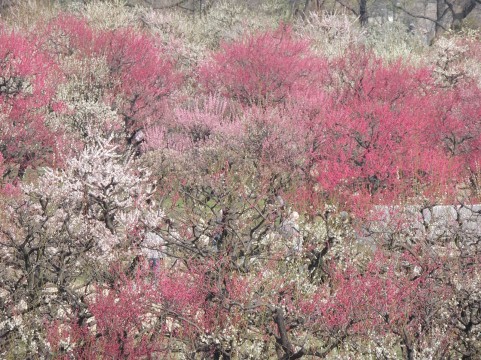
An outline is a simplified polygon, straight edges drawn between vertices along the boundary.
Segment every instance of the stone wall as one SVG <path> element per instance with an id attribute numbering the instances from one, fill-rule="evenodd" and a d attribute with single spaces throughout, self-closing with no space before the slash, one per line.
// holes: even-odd
<path id="1" fill-rule="evenodd" d="M 377 206 L 371 211 L 369 219 L 359 235 L 359 241 L 370 243 L 381 240 L 385 241 L 394 236 L 415 240 L 421 237 L 431 242 L 462 241 L 467 246 L 476 244 L 481 242 L 481 204 L 473 205 L 439 205 L 430 207 L 414 206 Z"/>

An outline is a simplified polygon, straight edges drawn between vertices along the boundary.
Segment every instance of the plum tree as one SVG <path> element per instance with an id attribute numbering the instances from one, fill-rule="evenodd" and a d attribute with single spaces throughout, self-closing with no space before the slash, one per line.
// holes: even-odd
<path id="1" fill-rule="evenodd" d="M 213 54 L 212 58 L 199 68 L 199 81 L 206 91 L 220 91 L 223 96 L 235 99 L 244 104 L 266 106 L 284 101 L 291 95 L 298 93 L 299 96 L 314 87 L 324 74 L 326 70 L 324 61 L 316 57 L 310 52 L 308 42 L 296 39 L 289 28 L 283 26 L 274 31 L 246 36 L 244 40 L 231 43 L 224 43 L 219 51 Z"/>
<path id="2" fill-rule="evenodd" d="M 246 34 L 241 40 L 224 43 L 199 65 L 185 70 L 189 80 L 184 83 L 165 46 L 145 29 L 96 26 L 78 15 L 62 14 L 38 26 L 38 33 L 0 30 L 0 172 L 22 173 L 30 166 L 38 168 L 37 176 L 0 183 L 0 262 L 0 321 L 0 358 L 157 358 L 222 359 L 377 358 L 432 359 L 480 357 L 480 273 L 479 208 L 465 203 L 473 199 L 469 186 L 479 178 L 480 126 L 479 86 L 473 76 L 463 75 L 451 81 L 437 69 L 401 61 L 386 63 L 364 47 L 353 46 L 340 57 L 325 58 L 310 51 L 310 43 L 286 25 L 261 33 Z M 438 203 L 458 201 L 463 204 L 449 207 L 440 218 Z M 145 248 L 163 258 L 149 266 Z"/>
<path id="3" fill-rule="evenodd" d="M 59 151 L 61 147 L 62 138 L 60 129 L 53 129 L 47 125 L 47 115 L 49 111 L 55 111 L 54 93 L 56 84 L 62 79 L 55 78 L 56 65 L 51 56 L 38 47 L 34 39 L 30 39 L 25 35 L 0 27 L 0 134 L 0 150 L 2 154 L 6 173 L 17 172 L 16 176 L 21 178 L 29 166 L 56 165 L 62 161 Z"/>

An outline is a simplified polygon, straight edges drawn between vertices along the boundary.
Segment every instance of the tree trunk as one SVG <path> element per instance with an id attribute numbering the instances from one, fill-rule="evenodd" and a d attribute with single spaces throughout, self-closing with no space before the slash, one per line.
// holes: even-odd
<path id="1" fill-rule="evenodd" d="M 366 26 L 368 23 L 368 15 L 367 4 L 367 0 L 359 0 L 359 18 L 361 26 Z"/>
<path id="2" fill-rule="evenodd" d="M 453 18 L 451 28 L 454 30 L 460 30 L 462 23 L 462 22 L 473 10 L 476 6 L 477 2 L 474 0 L 470 0 L 468 1 L 464 1 L 459 3 L 452 7 L 452 14 Z"/>
<path id="3" fill-rule="evenodd" d="M 437 0 L 436 3 L 436 13 L 435 32 L 434 39 L 440 38 L 438 37 L 441 36 L 445 29 L 443 26 L 443 18 L 445 17 L 447 9 L 447 4 L 446 6 L 445 0 Z"/>

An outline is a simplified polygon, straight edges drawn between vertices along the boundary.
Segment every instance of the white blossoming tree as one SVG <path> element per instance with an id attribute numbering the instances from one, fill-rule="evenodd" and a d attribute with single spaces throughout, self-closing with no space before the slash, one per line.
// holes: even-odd
<path id="1" fill-rule="evenodd" d="M 109 140 L 97 139 L 90 144 L 76 157 L 68 161 L 65 170 L 46 169 L 44 174 L 36 184 L 22 186 L 22 194 L 4 203 L 0 218 L 0 259 L 7 266 L 0 268 L 0 298 L 2 311 L 0 321 L 0 332 L 18 356 L 22 356 L 29 350 L 46 351 L 40 335 L 43 321 L 67 314 L 76 313 L 80 325 L 89 315 L 84 304 L 92 283 L 110 281 L 105 276 L 112 261 L 132 261 L 137 254 L 144 230 L 154 226 L 163 218 L 160 211 L 153 212 L 147 203 L 150 193 L 147 186 L 148 172 L 134 169 L 134 164 L 119 154 Z"/>

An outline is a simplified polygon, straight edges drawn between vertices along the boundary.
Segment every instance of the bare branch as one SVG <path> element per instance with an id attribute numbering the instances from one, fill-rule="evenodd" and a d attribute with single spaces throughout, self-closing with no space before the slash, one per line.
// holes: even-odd
<path id="1" fill-rule="evenodd" d="M 396 5 L 396 8 L 402 11 L 408 15 L 412 17 L 417 18 L 428 20 L 434 23 L 444 30 L 446 31 L 448 30 L 439 20 L 429 17 L 422 15 L 413 14 L 413 13 L 398 5 Z"/>

